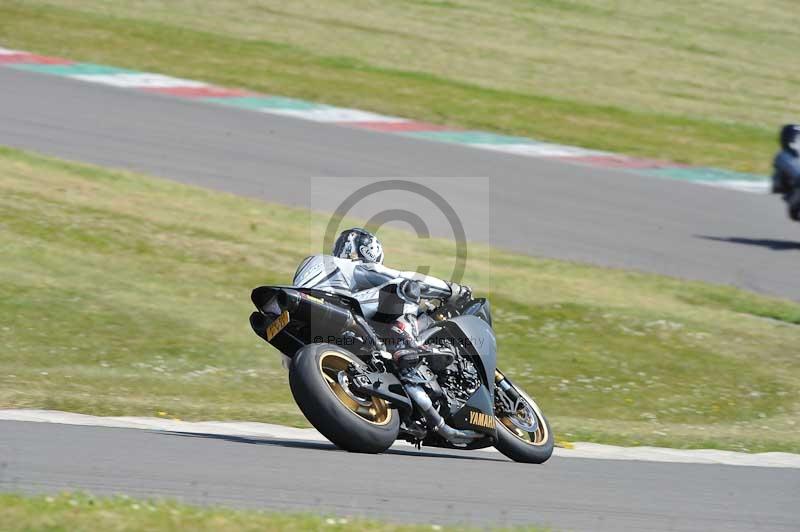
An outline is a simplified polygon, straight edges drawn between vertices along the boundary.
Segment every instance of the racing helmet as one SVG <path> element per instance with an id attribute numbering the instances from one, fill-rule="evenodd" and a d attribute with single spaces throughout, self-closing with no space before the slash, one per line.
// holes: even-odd
<path id="1" fill-rule="evenodd" d="M 347 258 L 353 260 L 360 260 L 364 262 L 382 264 L 384 259 L 384 254 L 381 244 L 375 235 L 364 229 L 360 228 L 353 228 L 343 231 L 335 241 L 332 255 L 338 258 Z"/>
<path id="2" fill-rule="evenodd" d="M 796 156 L 800 155 L 800 140 L 797 135 L 800 135 L 800 125 L 794 124 L 787 124 L 782 127 L 780 134 L 780 144 L 783 149 L 791 152 Z"/>

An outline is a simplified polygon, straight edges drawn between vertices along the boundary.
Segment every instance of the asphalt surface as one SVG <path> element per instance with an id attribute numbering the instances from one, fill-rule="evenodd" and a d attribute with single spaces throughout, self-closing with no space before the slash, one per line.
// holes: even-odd
<path id="1" fill-rule="evenodd" d="M 311 187 L 311 177 L 489 177 L 490 193 L 468 180 L 448 191 L 454 203 L 491 215 L 490 243 L 521 252 L 737 285 L 748 289 L 800 299 L 800 278 L 795 274 L 800 243 L 800 227 L 785 221 L 781 203 L 774 198 L 567 164 L 558 161 L 520 157 L 222 107 L 0 68 L 0 144 L 38 151 L 59 157 L 140 171 L 184 182 L 291 205 L 316 207 L 329 190 L 350 186 L 345 179 Z M 532 523 L 566 529 L 607 530 L 793 530 L 800 528 L 800 475 L 797 470 L 556 458 L 538 467 L 510 463 L 494 454 L 421 452 L 402 449 L 379 456 L 356 456 L 321 444 L 0 421 L 0 490 L 39 492 L 74 489 L 145 496 L 166 496 L 193 502 L 378 516 L 402 522 Z M 450 236 L 448 227 L 433 224 L 434 235 Z M 357 206 L 353 214 L 371 215 Z"/>
<path id="2" fill-rule="evenodd" d="M 490 231 L 482 238 L 501 247 L 535 255 L 574 260 L 727 284 L 800 300 L 800 278 L 797 274 L 800 227 L 788 221 L 778 198 L 694 185 L 677 181 L 642 177 L 625 172 L 584 167 L 551 160 L 529 158 L 306 121 L 103 86 L 0 67 L 0 144 L 33 150 L 65 158 L 142 171 L 171 179 L 291 205 L 325 207 L 326 188 L 310 184 L 312 176 L 349 177 L 489 177 L 491 193 L 464 180 L 463 186 L 451 186 L 447 197 L 462 206 L 461 213 L 490 211 Z M 433 234 L 452 235 L 444 224 L 432 224 Z M 349 186 L 332 181 L 327 185 L 331 190 Z M 351 212 L 369 216 L 364 204 Z"/>
<path id="3" fill-rule="evenodd" d="M 799 470 L 692 464 L 677 464 L 556 458 L 541 466 L 513 463 L 494 453 L 429 451 L 400 448 L 378 456 L 349 454 L 322 443 L 34 423 L 0 421 L 0 491 L 51 493 L 66 490 L 84 490 L 97 494 L 126 494 L 139 497 L 162 496 L 197 504 L 222 504 L 235 507 L 324 512 L 335 515 L 379 517 L 393 522 L 489 525 L 539 524 L 562 530 L 670 530 L 800 530 L 800 509 L 797 504 L 800 485 Z"/>

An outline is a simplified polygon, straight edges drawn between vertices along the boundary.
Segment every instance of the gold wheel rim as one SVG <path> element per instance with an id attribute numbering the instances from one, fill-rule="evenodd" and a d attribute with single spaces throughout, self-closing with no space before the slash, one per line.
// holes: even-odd
<path id="1" fill-rule="evenodd" d="M 514 424 L 510 416 L 496 416 L 500 423 L 513 434 L 516 438 L 529 445 L 537 446 L 541 446 L 545 444 L 550 436 L 542 413 L 537 404 L 523 391 L 515 387 L 514 388 L 520 394 L 531 409 L 536 417 L 537 425 L 536 431 L 532 432 L 526 431 Z M 499 371 L 495 371 L 495 385 L 505 378 Z"/>
<path id="2" fill-rule="evenodd" d="M 341 375 L 355 360 L 335 351 L 329 351 L 322 354 L 319 359 L 319 370 L 325 382 L 336 397 L 349 411 L 363 420 L 375 425 L 386 425 L 391 420 L 392 412 L 385 400 L 376 397 L 360 398 L 346 387 L 346 378 Z"/>

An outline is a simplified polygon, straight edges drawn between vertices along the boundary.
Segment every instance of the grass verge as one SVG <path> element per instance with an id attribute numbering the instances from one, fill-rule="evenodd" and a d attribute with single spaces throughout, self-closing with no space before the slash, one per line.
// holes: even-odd
<path id="1" fill-rule="evenodd" d="M 56 496 L 25 496 L 9 494 L 0 494 L 0 522 L 4 531 L 11 532 L 49 531 L 54 532 L 134 531 L 139 530 L 162 532 L 187 530 L 217 532 L 280 531 L 312 531 L 316 530 L 358 532 L 416 532 L 436 530 L 452 531 L 465 529 L 432 525 L 397 525 L 372 520 L 245 510 L 236 510 L 217 507 L 200 507 L 160 500 L 137 500 L 122 496 L 106 498 L 98 498 L 78 493 L 63 493 Z M 514 530 L 541 530 L 531 528 Z"/>
<path id="2" fill-rule="evenodd" d="M 261 284 L 286 283 L 304 254 L 309 234 L 322 234 L 326 218 L 302 211 L 124 172 L 110 171 L 0 148 L 0 407 L 36 407 L 103 415 L 160 415 L 189 419 L 241 419 L 308 426 L 293 402 L 276 353 L 249 330 L 249 290 Z M 539 400 L 560 437 L 573 440 L 758 451 L 771 450 L 799 451 L 800 375 L 800 305 L 727 288 L 657 276 L 521 256 L 473 245 L 465 281 L 491 298 L 495 309 L 501 368 Z M 417 240 L 400 231 L 380 231 L 393 265 L 444 264 L 450 242 Z"/>
<path id="3" fill-rule="evenodd" d="M 352 0 L 324 3 L 231 0 L 111 2 L 106 0 L 7 1 L 0 5 L 0 40 L 3 45 L 83 60 L 164 73 L 464 127 L 487 130 L 648 157 L 762 173 L 767 173 L 777 125 L 799 111 L 793 94 L 799 78 L 781 67 L 792 62 L 798 37 L 785 13 L 792 8 L 733 0 L 705 6 L 701 15 L 689 0 L 668 3 L 646 0 L 622 7 L 612 0 L 542 2 L 455 0 L 451 2 L 415 2 Z"/>

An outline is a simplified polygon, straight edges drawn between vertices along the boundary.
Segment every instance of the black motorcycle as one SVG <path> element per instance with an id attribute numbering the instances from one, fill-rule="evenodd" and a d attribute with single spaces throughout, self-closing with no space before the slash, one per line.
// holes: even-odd
<path id="1" fill-rule="evenodd" d="M 535 401 L 496 368 L 496 342 L 488 300 L 469 298 L 454 305 L 428 309 L 431 326 L 416 335 L 419 348 L 386 350 L 393 337 L 387 333 L 391 319 L 366 321 L 362 312 L 362 302 L 350 296 L 322 290 L 287 286 L 264 286 L 253 290 L 251 298 L 257 309 L 249 319 L 254 332 L 283 353 L 293 398 L 312 425 L 339 448 L 352 452 L 381 453 L 400 438 L 414 444 L 459 449 L 477 449 L 492 446 L 516 462 L 543 463 L 552 455 L 554 440 L 548 422 Z M 384 285 L 377 293 L 383 317 L 402 313 L 408 290 L 406 282 Z"/>

